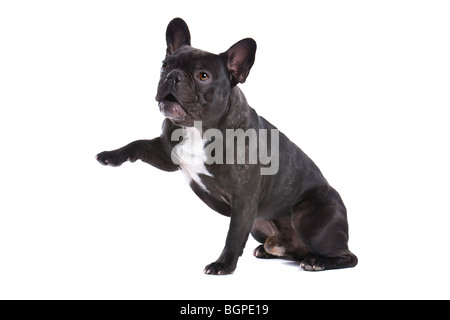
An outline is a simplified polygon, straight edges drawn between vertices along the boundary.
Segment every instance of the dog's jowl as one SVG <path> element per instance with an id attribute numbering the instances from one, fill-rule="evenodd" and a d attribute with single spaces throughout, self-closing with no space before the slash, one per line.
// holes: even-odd
<path id="1" fill-rule="evenodd" d="M 176 18 L 169 23 L 166 33 L 167 49 L 161 68 L 161 76 L 156 95 L 159 109 L 166 118 L 163 123 L 161 136 L 150 140 L 139 140 L 113 151 L 106 151 L 97 155 L 97 160 L 103 165 L 118 166 L 127 161 L 141 160 L 165 171 L 182 171 L 192 189 L 210 208 L 231 218 L 224 249 L 216 261 L 206 266 L 204 272 L 208 274 L 228 274 L 233 272 L 250 233 L 261 245 L 254 250 L 254 255 L 259 258 L 287 257 L 299 261 L 302 268 L 309 271 L 354 267 L 357 263 L 357 258 L 348 248 L 348 227 L 346 209 L 338 192 L 331 187 L 313 161 L 282 133 L 249 106 L 244 95 L 237 85 L 246 81 L 255 59 L 256 45 L 254 39 L 243 39 L 221 54 L 214 54 L 191 47 L 189 29 L 182 19 Z"/>

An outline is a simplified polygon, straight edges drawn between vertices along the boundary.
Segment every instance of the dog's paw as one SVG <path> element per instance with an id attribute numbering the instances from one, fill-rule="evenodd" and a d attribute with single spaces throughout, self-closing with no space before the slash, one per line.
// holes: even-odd
<path id="1" fill-rule="evenodd" d="M 325 270 L 325 266 L 324 261 L 317 257 L 312 256 L 306 258 L 301 262 L 300 267 L 307 271 L 321 271 Z"/>
<path id="2" fill-rule="evenodd" d="M 233 272 L 235 269 L 235 267 L 231 267 L 223 263 L 219 262 L 214 262 L 205 267 L 204 272 L 205 274 L 216 275 L 224 275 L 233 273 Z"/>
<path id="3" fill-rule="evenodd" d="M 127 161 L 128 158 L 119 152 L 115 151 L 105 151 L 96 155 L 96 157 L 97 161 L 103 165 L 118 166 L 119 166 L 126 161 Z"/>
<path id="4" fill-rule="evenodd" d="M 258 258 L 264 259 L 268 259 L 275 258 L 277 257 L 269 253 L 265 250 L 264 245 L 260 245 L 253 251 L 253 255 Z"/>

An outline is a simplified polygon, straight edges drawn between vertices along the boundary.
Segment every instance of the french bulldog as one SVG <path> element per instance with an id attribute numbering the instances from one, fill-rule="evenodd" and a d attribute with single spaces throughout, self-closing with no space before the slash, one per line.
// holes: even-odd
<path id="1" fill-rule="evenodd" d="M 261 244 L 253 252 L 257 258 L 266 258 L 286 257 L 300 262 L 300 267 L 308 271 L 316 271 L 352 267 L 358 263 L 357 257 L 348 249 L 348 226 L 346 208 L 338 192 L 330 186 L 319 169 L 309 157 L 283 134 L 251 108 L 238 85 L 245 82 L 255 61 L 256 42 L 248 37 L 236 43 L 226 51 L 217 55 L 192 47 L 189 28 L 181 18 L 175 18 L 169 23 L 166 33 L 167 51 L 161 68 L 156 97 L 160 111 L 165 117 L 160 136 L 151 140 L 137 140 L 117 150 L 99 153 L 96 159 L 103 165 L 118 166 L 127 161 L 133 162 L 140 160 L 165 171 L 177 171 L 181 170 L 196 195 L 215 211 L 230 218 L 230 224 L 224 248 L 218 259 L 205 267 L 204 272 L 208 274 L 223 275 L 233 273 L 250 233 Z M 251 154 L 259 151 L 259 157 Z"/>

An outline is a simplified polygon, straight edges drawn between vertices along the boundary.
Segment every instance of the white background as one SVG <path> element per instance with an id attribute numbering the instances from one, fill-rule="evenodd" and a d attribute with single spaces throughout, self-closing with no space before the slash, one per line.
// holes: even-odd
<path id="1" fill-rule="evenodd" d="M 449 196 L 450 18 L 450 5 L 445 1 L 227 1 L 1 1 L 0 8 L 0 299 L 16 299 L 382 299 L 449 298 Z M 282 260 L 258 260 L 251 255 L 257 243 L 251 238 L 233 276 L 205 276 L 201 270 L 219 256 L 224 244 L 229 221 L 204 205 L 190 190 L 181 173 L 165 173 L 140 162 L 116 168 L 100 166 L 93 157 L 99 152 L 118 148 L 134 140 L 158 136 L 163 119 L 154 100 L 161 62 L 165 52 L 165 30 L 168 22 L 179 15 L 190 25 L 193 46 L 218 54 L 242 38 L 253 37 L 258 43 L 256 62 L 245 85 L 240 85 L 252 107 L 292 139 L 313 159 L 347 204 L 350 227 L 350 249 L 359 256 L 359 265 L 352 269 L 311 273 L 300 270 L 298 263 Z"/>

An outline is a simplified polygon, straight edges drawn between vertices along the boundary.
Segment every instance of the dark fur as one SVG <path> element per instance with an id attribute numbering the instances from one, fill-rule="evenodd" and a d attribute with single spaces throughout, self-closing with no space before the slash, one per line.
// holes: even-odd
<path id="1" fill-rule="evenodd" d="M 227 274 L 233 272 L 250 233 L 262 244 L 253 253 L 260 258 L 271 258 L 279 256 L 287 256 L 299 261 L 305 270 L 319 270 L 352 267 L 357 264 L 357 257 L 348 250 L 348 227 L 345 207 L 339 195 L 327 182 L 314 162 L 281 132 L 279 138 L 279 171 L 274 175 L 260 175 L 261 164 L 214 164 L 205 166 L 212 176 L 202 175 L 201 180 L 209 192 L 207 192 L 192 180 L 191 186 L 195 193 L 209 206 L 216 211 L 232 218 L 223 251 L 219 258 L 204 269 L 207 274 Z M 169 118 L 164 121 L 161 136 L 152 140 L 135 141 L 120 149 L 97 154 L 99 163 L 117 166 L 128 160 L 133 162 L 139 159 L 165 171 L 176 171 L 180 168 L 172 162 L 170 155 L 176 142 L 171 141 L 171 134 L 176 128 L 193 126 L 194 120 L 202 120 L 203 129 L 216 128 L 225 134 L 225 129 L 276 129 L 273 125 L 258 115 L 248 104 L 243 94 L 236 84 L 245 82 L 253 64 L 256 50 L 256 43 L 251 39 L 242 40 L 220 55 L 216 55 L 191 47 L 188 26 L 178 17 L 169 24 L 166 35 L 167 49 L 156 99 L 160 103 L 161 111 Z M 211 77 L 206 81 L 201 81 L 196 78 L 199 72 L 205 72 Z M 182 105 L 183 110 L 175 108 Z"/>

